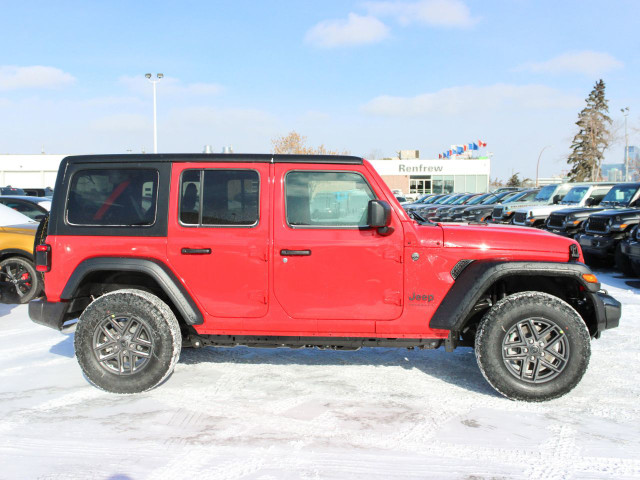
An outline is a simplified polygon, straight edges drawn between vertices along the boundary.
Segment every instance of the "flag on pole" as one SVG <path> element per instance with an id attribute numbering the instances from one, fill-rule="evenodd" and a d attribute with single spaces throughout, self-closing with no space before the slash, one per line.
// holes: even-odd
<path id="1" fill-rule="evenodd" d="M 463 152 L 463 148 L 461 146 L 457 146 L 456 153 L 458 154 L 462 154 Z"/>
<path id="2" fill-rule="evenodd" d="M 478 150 L 479 147 L 478 146 L 476 143 L 471 144 L 473 145 L 473 150 Z"/>

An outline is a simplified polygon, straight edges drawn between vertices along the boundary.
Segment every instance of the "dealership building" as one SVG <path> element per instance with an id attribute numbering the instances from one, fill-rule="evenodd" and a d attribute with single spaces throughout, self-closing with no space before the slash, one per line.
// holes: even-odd
<path id="1" fill-rule="evenodd" d="M 402 158 L 385 160 L 371 160 L 372 165 L 391 189 L 399 189 L 405 194 L 471 192 L 476 193 L 489 191 L 490 171 L 490 157 L 484 157 L 457 159 L 406 159 Z"/>

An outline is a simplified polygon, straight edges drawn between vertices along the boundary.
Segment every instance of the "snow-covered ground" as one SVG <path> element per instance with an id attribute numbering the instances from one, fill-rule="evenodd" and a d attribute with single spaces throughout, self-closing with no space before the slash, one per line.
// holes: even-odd
<path id="1" fill-rule="evenodd" d="M 459 349 L 454 353 L 392 349 L 365 349 L 355 352 L 305 350 L 217 349 L 184 350 L 173 376 L 163 386 L 142 395 L 119 396 L 102 392 L 86 383 L 74 358 L 73 337 L 30 323 L 26 306 L 0 305 L 0 478 L 93 479 L 171 479 L 426 478 L 478 479 L 483 478 L 562 479 L 640 478 L 640 292 L 611 271 L 598 273 L 606 289 L 624 304 L 621 326 L 594 342 L 589 370 L 577 388 L 562 399 L 542 404 L 512 402 L 496 394 L 481 376 L 471 349 Z"/>

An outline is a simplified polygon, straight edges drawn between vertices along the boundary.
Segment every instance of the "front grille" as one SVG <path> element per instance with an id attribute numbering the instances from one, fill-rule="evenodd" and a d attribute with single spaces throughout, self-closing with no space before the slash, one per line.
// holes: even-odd
<path id="1" fill-rule="evenodd" d="M 495 207 L 493 210 L 492 214 L 492 218 L 495 219 L 500 219 L 502 216 L 503 211 L 503 207 Z"/>
<path id="2" fill-rule="evenodd" d="M 514 223 L 523 225 L 525 224 L 527 215 L 526 212 L 516 212 L 515 215 L 514 219 Z"/>
<path id="3" fill-rule="evenodd" d="M 551 227 L 559 228 L 564 226 L 564 224 L 566 217 L 565 215 L 555 214 L 551 214 L 548 222 L 548 226 Z"/>
<path id="4" fill-rule="evenodd" d="M 608 231 L 609 221 L 609 217 L 598 217 L 592 216 L 589 220 L 587 229 L 586 230 L 590 232 L 601 233 L 605 233 Z"/>

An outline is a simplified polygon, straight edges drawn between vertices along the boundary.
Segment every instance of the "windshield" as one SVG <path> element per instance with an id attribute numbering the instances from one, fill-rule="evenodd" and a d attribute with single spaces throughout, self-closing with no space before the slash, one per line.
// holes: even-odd
<path id="1" fill-rule="evenodd" d="M 493 196 L 492 194 L 488 193 L 486 194 L 480 195 L 474 198 L 468 202 L 468 205 L 474 205 L 479 204 L 484 201 Z"/>
<path id="2" fill-rule="evenodd" d="M 619 185 L 612 188 L 606 195 L 600 204 L 601 205 L 612 205 L 616 206 L 623 205 L 628 205 L 631 200 L 634 196 L 638 189 L 637 185 Z"/>
<path id="3" fill-rule="evenodd" d="M 474 195 L 464 195 L 454 201 L 451 205 L 460 205 L 466 203 L 464 202 L 473 196 Z"/>
<path id="4" fill-rule="evenodd" d="M 557 185 L 549 185 L 544 187 L 539 191 L 534 200 L 537 202 L 541 202 L 548 201 L 557 188 Z"/>
<path id="5" fill-rule="evenodd" d="M 425 194 L 421 196 L 414 202 L 417 203 L 421 203 L 428 199 L 428 198 L 432 197 L 432 194 Z"/>
<path id="6" fill-rule="evenodd" d="M 582 186 L 580 187 L 575 187 L 570 190 L 565 196 L 560 204 L 579 204 L 589 189 L 589 186 Z"/>
<path id="7" fill-rule="evenodd" d="M 458 195 L 453 195 L 445 201 L 441 203 L 443 204 L 441 205 L 449 205 L 454 203 L 459 197 Z"/>

